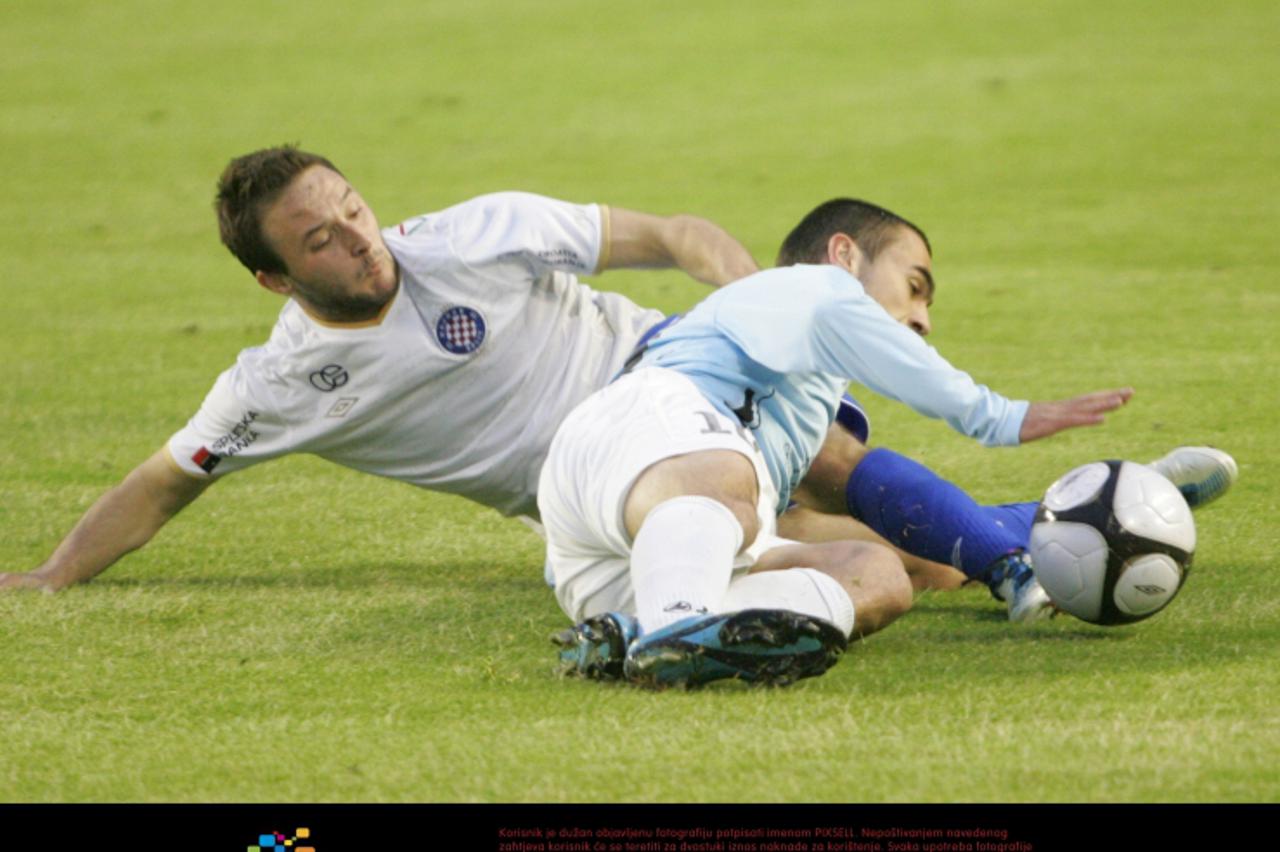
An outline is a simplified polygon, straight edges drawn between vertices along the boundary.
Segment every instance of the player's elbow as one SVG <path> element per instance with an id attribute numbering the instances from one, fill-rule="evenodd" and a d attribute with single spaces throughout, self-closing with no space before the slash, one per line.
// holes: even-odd
<path id="1" fill-rule="evenodd" d="M 128 475 L 120 487 L 131 499 L 139 502 L 139 508 L 151 515 L 161 525 L 204 492 L 211 483 L 212 479 L 199 479 L 182 471 L 167 457 L 167 450 L 162 448 Z"/>

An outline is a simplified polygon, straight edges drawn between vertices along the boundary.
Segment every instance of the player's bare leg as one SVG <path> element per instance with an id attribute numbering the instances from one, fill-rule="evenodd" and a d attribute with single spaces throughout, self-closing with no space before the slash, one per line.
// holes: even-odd
<path id="1" fill-rule="evenodd" d="M 864 542 L 882 545 L 893 550 L 901 561 L 914 591 L 937 590 L 955 590 L 969 580 L 963 573 L 947 565 L 927 560 L 895 548 L 867 526 L 847 515 L 839 516 L 816 511 L 798 504 L 778 518 L 778 532 L 781 537 L 807 543 L 841 542 Z"/>
<path id="2" fill-rule="evenodd" d="M 845 487 L 851 473 L 870 451 L 868 447 L 839 425 L 829 429 L 822 446 L 801 483 L 792 494 L 796 501 L 821 513 L 843 516 L 849 513 Z"/>
<path id="3" fill-rule="evenodd" d="M 892 548 L 874 543 L 853 541 L 841 541 L 816 544 L 809 543 L 779 546 L 764 553 L 752 569 L 749 577 L 731 587 L 727 603 L 756 594 L 750 587 L 753 580 L 768 581 L 780 571 L 808 568 L 833 577 L 847 593 L 854 606 L 856 617 L 852 639 L 858 639 L 883 629 L 912 607 L 912 586 L 901 561 Z"/>
<path id="4" fill-rule="evenodd" d="M 750 460 L 740 453 L 729 450 L 706 450 L 665 459 L 647 468 L 636 480 L 629 493 L 624 506 L 624 521 L 627 533 L 635 541 L 644 522 L 655 508 L 669 500 L 687 496 L 701 496 L 717 502 L 729 510 L 742 528 L 742 540 L 738 552 L 751 545 L 759 531 L 759 522 L 755 507 L 758 495 L 755 469 Z"/>

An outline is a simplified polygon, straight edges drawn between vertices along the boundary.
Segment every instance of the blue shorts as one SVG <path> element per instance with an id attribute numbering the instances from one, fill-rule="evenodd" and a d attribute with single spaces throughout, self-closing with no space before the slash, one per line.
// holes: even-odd
<path id="1" fill-rule="evenodd" d="M 870 430 L 869 417 L 850 394 L 846 393 L 842 397 L 839 408 L 836 414 L 836 421 L 865 445 L 868 441 Z"/>

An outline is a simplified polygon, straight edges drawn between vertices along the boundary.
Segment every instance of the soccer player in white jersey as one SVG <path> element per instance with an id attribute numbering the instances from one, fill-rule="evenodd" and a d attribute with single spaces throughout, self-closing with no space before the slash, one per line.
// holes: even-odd
<path id="1" fill-rule="evenodd" d="M 761 272 L 717 291 L 650 341 L 621 378 L 577 407 L 559 428 L 542 473 L 538 496 L 558 600 L 578 626 L 559 637 L 564 668 L 592 678 L 618 677 L 650 685 L 697 684 L 724 677 L 781 682 L 825 672 L 859 623 L 858 574 L 875 553 L 859 554 L 849 584 L 806 569 L 760 574 L 751 569 L 818 565 L 773 535 L 772 517 L 784 510 L 821 452 L 836 457 L 807 489 L 847 492 L 849 503 L 899 513 L 888 491 L 902 490 L 904 502 L 926 509 L 913 519 L 926 532 L 937 522 L 931 506 L 957 512 L 948 482 L 904 474 L 875 481 L 868 496 L 856 473 L 870 453 L 828 448 L 842 393 L 851 378 L 989 445 L 1016 444 L 1092 423 L 1129 400 L 1131 388 L 1099 392 L 1064 402 L 1014 402 L 978 384 L 925 344 L 934 287 L 931 250 L 921 229 L 878 206 L 842 198 L 814 210 L 784 245 L 784 262 L 813 261 Z M 1009 552 L 973 566 L 956 557 L 953 562 L 1008 601 L 1013 621 L 1042 615 L 1049 604 L 1022 555 L 1025 537 Z"/>
<path id="2" fill-rule="evenodd" d="M 533 513 L 538 472 L 552 435 L 565 413 L 617 372 L 643 332 L 663 317 L 615 294 L 597 292 L 577 282 L 575 275 L 620 267 L 678 267 L 703 282 L 721 285 L 757 269 L 747 250 L 712 223 L 690 216 L 658 217 L 605 206 L 571 204 L 516 192 L 486 196 L 382 230 L 362 196 L 327 159 L 287 147 L 259 151 L 233 160 L 221 178 L 216 206 L 223 241 L 264 288 L 288 297 L 268 343 L 242 352 L 235 365 L 219 376 L 196 416 L 161 448 L 97 501 L 44 564 L 30 572 L 0 574 L 0 586 L 57 589 L 91 578 L 150 539 L 165 523 L 221 476 L 291 452 L 309 452 L 348 467 L 467 497 L 511 515 Z"/>

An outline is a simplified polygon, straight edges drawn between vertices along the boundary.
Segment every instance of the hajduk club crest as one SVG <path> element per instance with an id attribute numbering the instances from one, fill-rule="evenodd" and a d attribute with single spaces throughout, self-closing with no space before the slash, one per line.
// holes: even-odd
<path id="1" fill-rule="evenodd" d="M 448 351 L 455 354 L 468 354 L 477 350 L 483 342 L 486 334 L 486 325 L 483 316 L 475 309 L 463 306 L 457 306 L 449 309 L 442 315 L 437 324 L 436 331 L 439 342 Z"/>

